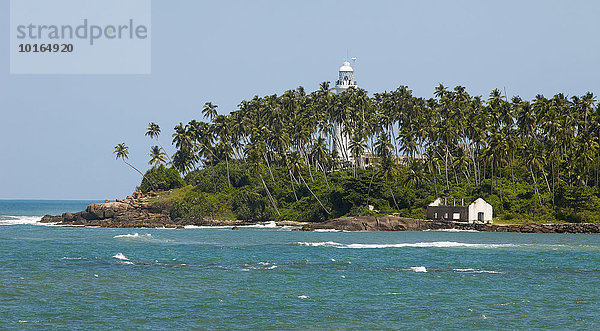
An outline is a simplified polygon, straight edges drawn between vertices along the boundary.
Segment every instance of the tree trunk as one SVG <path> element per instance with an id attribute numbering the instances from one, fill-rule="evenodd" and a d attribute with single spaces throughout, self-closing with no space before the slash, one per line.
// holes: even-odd
<path id="1" fill-rule="evenodd" d="M 158 139 L 158 138 L 157 136 L 156 140 L 161 149 L 165 152 L 165 154 L 169 160 L 169 164 L 170 162 L 172 165 L 172 161 L 169 155 L 162 145 L 160 143 Z"/>
<path id="2" fill-rule="evenodd" d="M 123 162 L 132 168 L 136 171 L 141 175 L 143 179 L 147 179 L 151 186 L 152 186 L 153 190 L 156 190 L 156 188 L 154 184 L 149 178 L 145 177 L 145 174 L 144 174 L 139 170 L 135 167 L 123 159 Z"/>
<path id="3" fill-rule="evenodd" d="M 259 176 L 261 179 L 263 186 L 265 189 L 273 207 L 274 207 L 279 217 L 281 217 L 281 215 L 278 209 L 274 199 L 271 194 L 263 178 L 262 174 L 259 173 Z"/>
<path id="4" fill-rule="evenodd" d="M 321 202 L 319 199 L 310 188 L 307 184 L 303 177 L 301 173 L 297 173 L 299 174 L 299 176 L 304 183 L 307 188 L 310 192 L 315 198 L 328 215 L 330 215 L 330 213 L 327 209 Z"/>
<path id="5" fill-rule="evenodd" d="M 232 184 L 231 186 L 230 175 L 228 161 L 228 155 L 226 155 L 226 166 L 227 170 L 228 184 L 229 188 L 231 188 Z"/>
<path id="6" fill-rule="evenodd" d="M 449 184 L 448 167 L 448 155 L 449 153 L 448 148 L 446 145 L 445 162 L 445 171 L 447 187 L 447 190 L 449 190 Z"/>
<path id="7" fill-rule="evenodd" d="M 264 153 L 262 153 L 267 165 L 272 181 L 275 182 L 274 178 L 270 165 L 270 163 L 269 163 L 267 155 Z"/>
<path id="8" fill-rule="evenodd" d="M 532 169 L 531 164 L 529 166 L 531 175 L 534 183 L 535 192 L 536 192 L 538 199 L 540 207 L 542 204 L 540 195 L 536 180 Z"/>
<path id="9" fill-rule="evenodd" d="M 512 151 L 511 160 L 510 158 L 511 178 L 512 182 L 513 194 L 517 193 L 516 192 L 515 185 L 514 173 L 513 166 L 514 155 L 514 151 Z"/>
<path id="10" fill-rule="evenodd" d="M 394 195 L 393 192 L 392 188 L 391 183 L 387 186 L 389 186 L 390 192 L 394 202 L 394 204 L 396 208 L 396 210 L 400 211 L 398 206 Z"/>
<path id="11" fill-rule="evenodd" d="M 292 188 L 296 201 L 299 201 L 298 197 L 297 197 L 294 185 L 294 181 L 291 170 L 288 167 L 288 170 L 290 177 L 291 184 Z"/>

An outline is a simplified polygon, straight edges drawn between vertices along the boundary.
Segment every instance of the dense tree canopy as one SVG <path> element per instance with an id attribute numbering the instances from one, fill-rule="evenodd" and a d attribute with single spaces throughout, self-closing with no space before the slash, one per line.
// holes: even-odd
<path id="1" fill-rule="evenodd" d="M 366 90 L 352 87 L 340 94 L 334 94 L 328 83 L 323 82 L 318 90 L 307 94 L 302 87 L 284 93 L 245 100 L 228 115 L 217 115 L 217 106 L 207 102 L 201 112 L 209 122 L 195 120 L 177 125 L 172 136 L 177 151 L 172 158 L 172 165 L 183 175 L 199 172 L 212 177 L 224 166 L 226 178 L 222 181 L 213 180 L 205 192 L 213 194 L 235 189 L 232 165 L 247 172 L 249 185 L 255 181 L 255 191 L 236 194 L 241 202 L 256 197 L 252 192 L 259 192 L 261 197 L 253 206 L 261 206 L 261 220 L 271 211 L 275 217 L 281 217 L 280 208 L 301 208 L 307 204 L 318 219 L 363 210 L 370 204 L 382 210 L 413 214 L 436 196 L 467 200 L 482 196 L 493 204 L 496 212 L 504 218 L 582 220 L 596 220 L 595 208 L 599 208 L 600 132 L 600 110 L 592 93 L 571 97 L 559 94 L 549 98 L 539 94 L 530 102 L 515 96 L 510 99 L 499 90 L 493 90 L 487 98 L 469 95 L 464 87 L 447 88 L 441 84 L 435 88 L 434 98 L 416 98 L 406 86 L 369 96 Z M 334 148 L 336 124 L 349 139 L 349 155 L 337 155 Z M 366 165 L 358 155 L 370 154 L 377 163 Z M 159 127 L 153 127 L 153 133 L 160 132 Z"/>

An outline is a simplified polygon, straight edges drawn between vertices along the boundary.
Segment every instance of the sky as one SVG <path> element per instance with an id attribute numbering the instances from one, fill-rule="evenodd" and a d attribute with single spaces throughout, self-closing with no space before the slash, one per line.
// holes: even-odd
<path id="1" fill-rule="evenodd" d="M 148 169 L 148 149 L 156 144 L 144 135 L 148 122 L 157 122 L 162 128 L 161 143 L 172 154 L 175 150 L 170 144 L 173 127 L 180 122 L 202 119 L 201 108 L 207 100 L 218 105 L 219 114 L 227 114 L 241 102 L 257 95 L 279 94 L 302 85 L 310 93 L 323 81 L 336 81 L 338 68 L 347 56 L 356 57 L 356 78 L 358 85 L 372 93 L 408 86 L 415 96 L 430 97 L 439 83 L 451 87 L 462 85 L 473 95 L 487 96 L 495 88 L 506 89 L 508 96 L 518 95 L 529 100 L 539 93 L 548 96 L 561 92 L 569 96 L 600 92 L 598 86 L 600 74 L 599 1 L 568 0 L 516 1 L 447 0 L 395 1 L 275 1 L 242 0 L 238 1 L 154 0 L 152 4 L 152 72 L 148 75 L 10 75 L 8 46 L 0 49 L 0 142 L 0 199 L 109 199 L 122 198 L 134 191 L 142 178 L 112 155 L 115 144 L 125 142 L 129 147 L 131 163 L 142 169 Z M 9 0 L 0 0 L 0 39 L 9 44 Z"/>

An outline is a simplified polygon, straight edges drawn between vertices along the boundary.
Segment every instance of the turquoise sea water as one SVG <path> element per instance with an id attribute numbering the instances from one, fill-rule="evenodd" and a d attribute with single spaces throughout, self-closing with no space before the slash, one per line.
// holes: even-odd
<path id="1" fill-rule="evenodd" d="M 600 237 L 593 235 L 564 235 L 452 232 L 299 232 L 286 228 L 242 228 L 236 232 L 227 228 L 157 229 L 113 229 L 46 226 L 31 224 L 34 217 L 65 207 L 65 202 L 18 202 L 0 201 L 0 225 L 0 236 L 0 329 L 104 329 L 111 328 L 140 329 L 259 329 L 441 329 L 456 328 L 499 329 L 600 329 Z M 70 202 L 66 211 L 82 210 L 88 202 Z"/>

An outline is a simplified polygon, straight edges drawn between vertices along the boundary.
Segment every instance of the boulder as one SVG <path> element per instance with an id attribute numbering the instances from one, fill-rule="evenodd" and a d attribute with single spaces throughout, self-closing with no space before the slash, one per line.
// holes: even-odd
<path id="1" fill-rule="evenodd" d="M 72 213 L 68 212 L 64 213 L 63 212 L 62 217 L 64 222 L 70 222 L 74 220 L 74 217 Z"/>

